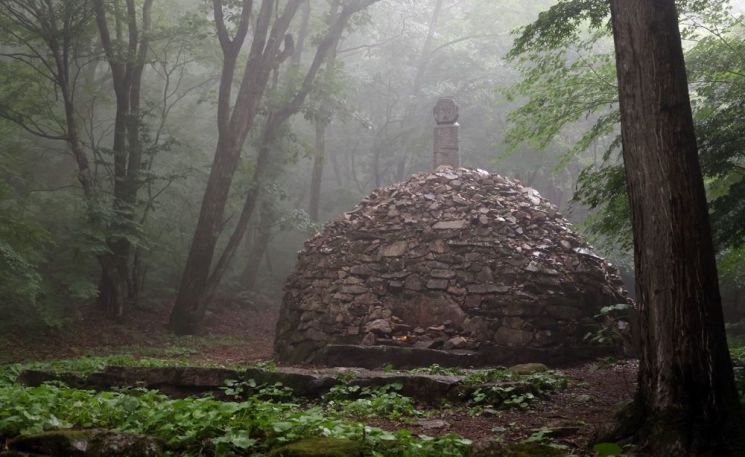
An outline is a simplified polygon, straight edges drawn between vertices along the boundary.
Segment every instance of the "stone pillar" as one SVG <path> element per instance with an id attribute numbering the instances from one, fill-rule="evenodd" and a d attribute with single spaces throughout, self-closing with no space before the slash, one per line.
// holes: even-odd
<path id="1" fill-rule="evenodd" d="M 433 166 L 435 169 L 444 165 L 455 167 L 460 167 L 459 146 L 458 136 L 459 126 L 457 122 L 459 117 L 459 110 L 458 106 L 452 98 L 440 98 L 434 108 L 433 112 L 435 120 L 437 124 L 434 130 Z"/>

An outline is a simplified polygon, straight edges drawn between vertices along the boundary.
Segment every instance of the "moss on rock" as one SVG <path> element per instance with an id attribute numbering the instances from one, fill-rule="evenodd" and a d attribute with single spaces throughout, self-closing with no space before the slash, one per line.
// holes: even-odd
<path id="1" fill-rule="evenodd" d="M 311 438 L 298 441 L 276 449 L 271 452 L 271 457 L 354 457 L 363 455 L 363 447 L 361 443 L 355 441 L 349 440 L 329 438 Z"/>
<path id="2" fill-rule="evenodd" d="M 470 457 L 565 457 L 566 453 L 559 449 L 540 443 L 510 443 L 508 444 L 496 442 L 492 442 L 484 444 L 473 446 Z"/>
<path id="3" fill-rule="evenodd" d="M 510 367 L 509 370 L 511 372 L 520 375 L 529 375 L 548 371 L 548 367 L 544 364 L 540 363 L 524 363 L 526 364 L 521 364 Z"/>

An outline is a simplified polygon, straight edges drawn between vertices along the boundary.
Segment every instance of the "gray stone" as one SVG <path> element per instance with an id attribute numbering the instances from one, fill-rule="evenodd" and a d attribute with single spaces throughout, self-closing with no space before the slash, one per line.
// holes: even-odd
<path id="1" fill-rule="evenodd" d="M 405 241 L 399 241 L 383 247 L 382 246 L 381 253 L 382 257 L 399 257 L 403 255 L 407 251 L 408 247 L 408 243 Z"/>
<path id="2" fill-rule="evenodd" d="M 350 268 L 350 272 L 355 275 L 365 277 L 372 275 L 374 273 L 372 269 L 365 265 L 355 265 Z"/>
<path id="3" fill-rule="evenodd" d="M 432 419 L 420 419 L 416 421 L 416 425 L 420 427 L 425 430 L 441 430 L 450 428 L 450 424 L 444 420 Z"/>
<path id="4" fill-rule="evenodd" d="M 411 275 L 405 280 L 404 287 L 409 290 L 415 291 L 419 291 L 423 289 L 423 285 L 421 279 L 415 275 Z"/>
<path id="5" fill-rule="evenodd" d="M 467 220 L 454 220 L 452 221 L 444 221 L 438 222 L 432 227 L 436 230 L 459 230 L 464 228 L 467 224 Z"/>
<path id="6" fill-rule="evenodd" d="M 368 288 L 363 286 L 357 285 L 346 285 L 346 286 L 341 287 L 340 292 L 344 294 L 355 295 L 363 294 L 368 292 L 369 290 Z"/>
<path id="7" fill-rule="evenodd" d="M 442 269 L 435 269 L 430 272 L 430 276 L 433 278 L 442 279 L 449 279 L 453 278 L 457 275 L 454 271 Z"/>
<path id="8" fill-rule="evenodd" d="M 398 291 L 402 289 L 403 289 L 404 284 L 402 282 L 398 281 L 389 281 L 388 286 L 390 290 Z"/>
<path id="9" fill-rule="evenodd" d="M 388 320 L 384 319 L 377 319 L 373 321 L 366 324 L 364 328 L 366 333 L 372 332 L 379 334 L 388 334 L 392 333 L 392 328 L 391 324 Z"/>
<path id="10" fill-rule="evenodd" d="M 377 340 L 377 339 L 374 333 L 371 332 L 366 334 L 362 340 L 361 344 L 364 346 L 372 346 L 376 344 Z"/>
<path id="11" fill-rule="evenodd" d="M 448 288 L 449 281 L 445 279 L 430 279 L 427 283 L 427 287 L 428 289 L 437 290 L 444 290 Z"/>
<path id="12" fill-rule="evenodd" d="M 471 294 L 479 294 L 502 293 L 507 292 L 511 289 L 507 286 L 500 286 L 488 284 L 472 284 L 467 286 L 467 292 Z"/>
<path id="13" fill-rule="evenodd" d="M 466 347 L 468 342 L 467 339 L 461 336 L 457 336 L 448 340 L 444 345 L 444 349 L 448 350 L 451 349 L 460 349 Z"/>
<path id="14" fill-rule="evenodd" d="M 494 274 L 492 270 L 487 266 L 483 268 L 482 268 L 478 274 L 476 278 L 480 281 L 485 282 L 483 283 L 488 283 L 492 282 L 494 278 Z"/>

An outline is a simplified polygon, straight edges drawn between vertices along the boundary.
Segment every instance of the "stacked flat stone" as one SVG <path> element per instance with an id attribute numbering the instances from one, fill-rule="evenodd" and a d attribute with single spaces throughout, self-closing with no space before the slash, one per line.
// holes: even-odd
<path id="1" fill-rule="evenodd" d="M 376 190 L 351 211 L 326 225 L 321 232 L 307 241 L 298 258 L 297 268 L 287 281 L 274 345 L 280 359 L 295 363 L 313 361 L 328 344 L 411 346 L 426 349 L 501 351 L 522 348 L 572 350 L 589 344 L 584 336 L 597 329 L 599 308 L 629 301 L 617 271 L 577 235 L 555 207 L 533 190 L 513 180 L 481 170 L 441 167 L 434 172 L 417 174 L 400 184 Z"/>

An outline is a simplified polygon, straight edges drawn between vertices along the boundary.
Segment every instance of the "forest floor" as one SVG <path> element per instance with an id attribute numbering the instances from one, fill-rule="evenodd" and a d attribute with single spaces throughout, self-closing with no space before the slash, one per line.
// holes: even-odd
<path id="1" fill-rule="evenodd" d="M 274 328 L 277 317 L 276 308 L 262 305 L 262 309 L 225 302 L 207 317 L 201 336 L 177 337 L 167 332 L 168 306 L 155 310 L 142 310 L 131 313 L 123 323 L 114 323 L 94 308 L 81 310 L 81 318 L 60 329 L 46 329 L 33 332 L 11 332 L 0 335 L 0 364 L 122 354 L 138 357 L 175 359 L 199 365 L 204 363 L 231 365 L 253 363 L 271 359 Z M 528 408 L 499 410 L 449 407 L 427 411 L 425 419 L 410 419 L 356 418 L 386 430 L 409 430 L 414 433 L 435 436 L 454 433 L 475 441 L 499 439 L 510 442 L 528 439 L 558 443 L 582 455 L 592 444 L 598 430 L 611 422 L 618 405 L 631 399 L 635 388 L 637 365 L 635 361 L 600 360 L 593 363 L 559 370 L 569 379 L 567 388 L 535 401 Z"/>
<path id="2" fill-rule="evenodd" d="M 120 324 L 108 318 L 105 312 L 95 306 L 82 307 L 76 312 L 77 318 L 71 319 L 59 328 L 42 328 L 31 330 L 12 327 L 0 333 L 0 364 L 31 361 L 37 361 L 127 353 L 136 356 L 186 359 L 198 362 L 235 363 L 253 362 L 271 359 L 274 329 L 277 317 L 276 307 L 270 303 L 249 304 L 242 302 L 225 300 L 218 302 L 215 311 L 208 311 L 201 333 L 195 336 L 175 336 L 166 329 L 172 304 L 165 304 L 159 307 L 133 310 Z"/>

